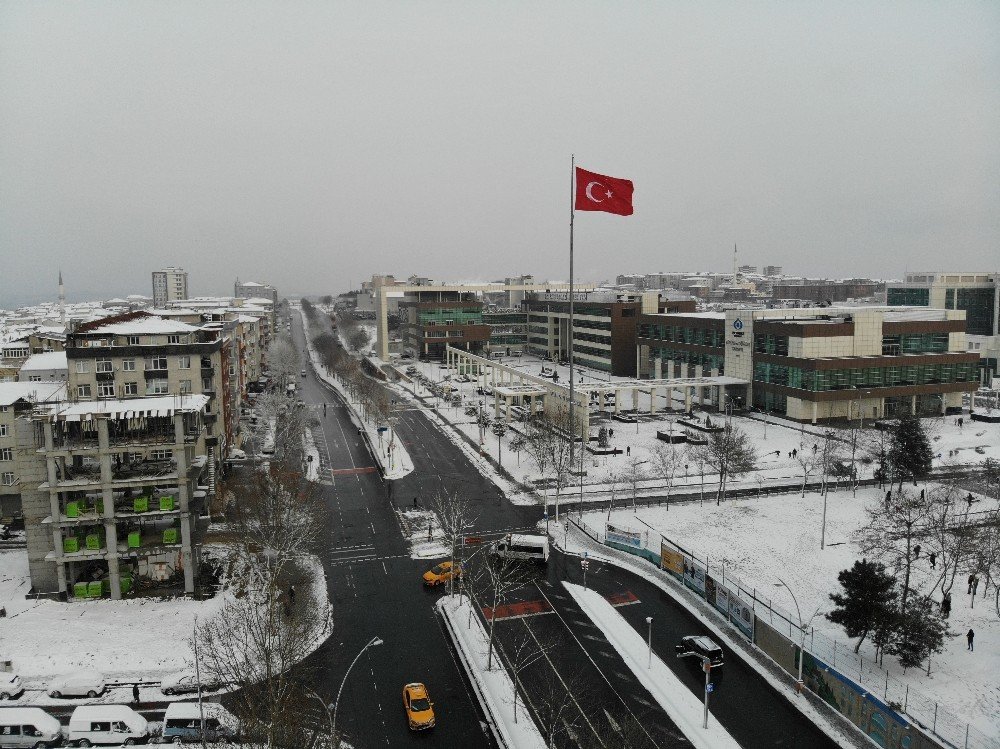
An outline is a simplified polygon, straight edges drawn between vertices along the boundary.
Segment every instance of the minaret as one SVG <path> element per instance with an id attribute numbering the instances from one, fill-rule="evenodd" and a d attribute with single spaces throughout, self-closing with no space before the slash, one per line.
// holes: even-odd
<path id="1" fill-rule="evenodd" d="M 65 290 L 60 268 L 58 278 L 58 292 L 60 311 L 60 319 L 61 325 L 65 328 L 66 323 L 65 302 Z"/>
<path id="2" fill-rule="evenodd" d="M 733 270 L 733 285 L 736 286 L 738 282 L 737 246 L 734 242 Z"/>

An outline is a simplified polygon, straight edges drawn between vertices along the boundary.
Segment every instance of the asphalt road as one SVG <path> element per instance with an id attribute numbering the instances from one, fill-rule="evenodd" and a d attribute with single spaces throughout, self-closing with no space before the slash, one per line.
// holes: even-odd
<path id="1" fill-rule="evenodd" d="M 322 674 L 317 689 L 331 703 L 350 663 L 371 637 L 380 636 L 385 644 L 367 649 L 349 672 L 336 720 L 357 748 L 427 744 L 444 747 L 486 747 L 494 745 L 432 605 L 442 592 L 423 588 L 419 577 L 431 564 L 411 559 L 394 508 L 412 505 L 413 497 L 428 498 L 442 485 L 469 496 L 477 516 L 471 534 L 531 526 L 542 518 L 541 508 L 512 505 L 416 407 L 402 405 L 396 431 L 412 457 L 416 471 L 390 488 L 380 477 L 345 408 L 308 367 L 308 376 L 300 379 L 300 397 L 313 407 L 321 422 L 319 446 L 325 484 L 320 487 L 329 508 L 326 545 L 321 554 L 334 610 L 334 634 L 311 658 Z M 516 612 L 497 623 L 497 636 L 508 657 L 526 637 L 555 645 L 521 672 L 528 698 L 546 723 L 553 722 L 558 746 L 670 747 L 690 745 L 641 685 L 637 683 L 607 641 L 565 593 L 559 580 L 583 582 L 578 560 L 556 554 L 546 569 L 512 598 L 548 611 L 525 617 Z M 836 747 L 750 667 L 731 657 L 712 703 L 712 713 L 744 747 Z M 707 634 L 689 612 L 649 582 L 617 568 L 591 564 L 588 586 L 626 603 L 617 609 L 636 629 L 646 635 L 645 616 L 654 617 L 653 648 L 695 694 L 702 696 L 703 675 L 673 655 L 674 644 L 687 634 Z M 422 734 L 407 730 L 400 691 L 409 680 L 426 682 L 437 714 L 437 728 Z M 553 699 L 553 682 L 572 687 L 573 700 Z M 305 346 L 298 314 L 293 313 L 293 332 L 300 351 Z M 325 416 L 320 404 L 329 403 Z"/>

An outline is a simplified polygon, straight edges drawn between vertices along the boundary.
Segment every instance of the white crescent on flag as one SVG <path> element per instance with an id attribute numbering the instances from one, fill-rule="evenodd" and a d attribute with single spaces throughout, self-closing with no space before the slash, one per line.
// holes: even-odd
<path id="1" fill-rule="evenodd" d="M 595 198 L 592 192 L 592 188 L 596 185 L 602 187 L 606 187 L 599 182 L 593 181 L 586 186 L 585 192 L 587 196 L 591 201 L 599 203 L 604 201 L 602 199 Z"/>

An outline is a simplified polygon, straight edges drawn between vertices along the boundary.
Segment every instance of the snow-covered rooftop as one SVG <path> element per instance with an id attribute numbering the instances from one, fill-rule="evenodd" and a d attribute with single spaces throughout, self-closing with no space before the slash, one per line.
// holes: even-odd
<path id="1" fill-rule="evenodd" d="M 65 396 L 66 387 L 65 383 L 47 382 L 1 382 L 0 387 L 0 406 L 8 406 L 22 399 L 26 399 L 36 402 L 57 400 Z"/>
<path id="2" fill-rule="evenodd" d="M 182 333 L 196 332 L 198 328 L 180 321 L 166 319 L 154 316 L 148 316 L 132 320 L 93 326 L 85 332 L 90 333 L 101 333 L 115 335 L 143 335 Z"/>
<path id="3" fill-rule="evenodd" d="M 67 355 L 65 351 L 59 352 L 48 352 L 35 354 L 27 358 L 19 370 L 23 372 L 28 371 L 51 370 L 65 370 L 68 368 L 67 359 Z"/>
<path id="4" fill-rule="evenodd" d="M 209 396 L 201 394 L 125 399 L 95 400 L 67 404 L 51 411 L 49 415 L 52 420 L 78 421 L 93 415 L 106 415 L 116 419 L 144 416 L 171 416 L 177 413 L 190 413 L 202 410 L 209 401 Z"/>

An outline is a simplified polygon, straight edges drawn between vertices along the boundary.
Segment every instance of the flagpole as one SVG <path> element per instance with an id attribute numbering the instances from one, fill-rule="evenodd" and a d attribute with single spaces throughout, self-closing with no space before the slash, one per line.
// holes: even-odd
<path id="1" fill-rule="evenodd" d="M 574 357 L 573 345 L 574 341 L 574 228 L 575 206 L 575 154 L 571 154 L 571 206 L 570 229 L 569 278 L 569 377 L 570 381 L 569 392 L 569 430 L 570 448 L 569 465 L 572 466 L 575 453 L 575 390 Z M 556 516 L 557 523 L 559 518 L 558 493 L 557 491 Z"/>

